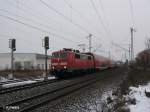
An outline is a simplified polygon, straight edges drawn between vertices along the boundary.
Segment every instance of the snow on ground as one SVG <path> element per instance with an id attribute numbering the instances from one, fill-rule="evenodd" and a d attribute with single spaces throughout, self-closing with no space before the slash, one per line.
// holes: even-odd
<path id="1" fill-rule="evenodd" d="M 43 81 L 45 79 L 43 78 L 38 78 L 33 80 L 39 81 Z M 48 77 L 48 80 L 56 79 L 57 78 L 53 76 L 49 76 L 51 77 Z"/>
<path id="2" fill-rule="evenodd" d="M 26 81 L 18 82 L 13 83 L 5 84 L 2 85 L 3 88 L 7 88 L 16 86 L 28 84 L 37 82 L 35 81 L 30 80 Z"/>
<path id="3" fill-rule="evenodd" d="M 0 82 L 4 82 L 13 81 L 8 79 L 8 78 L 0 76 Z M 18 80 L 20 79 L 14 78 L 14 80 Z"/>
<path id="4" fill-rule="evenodd" d="M 8 79 L 4 77 L 0 77 L 0 82 L 4 82 L 8 81 Z"/>
<path id="5" fill-rule="evenodd" d="M 150 98 L 146 97 L 145 93 L 145 89 L 147 92 L 150 92 L 150 83 L 147 84 L 147 85 L 136 87 L 130 87 L 131 91 L 129 95 L 131 98 L 135 98 L 136 100 L 136 105 L 129 105 L 130 111 L 131 112 L 150 112 Z"/>
<path id="6" fill-rule="evenodd" d="M 6 78 L 1 78 L 0 82 L 7 82 L 9 83 L 3 84 L 2 85 L 3 88 L 7 88 L 16 86 L 28 84 L 37 82 L 38 81 L 42 81 L 45 79 L 43 78 L 37 78 L 32 80 L 22 81 L 15 82 L 15 79 L 13 83 L 13 79 L 12 81 L 11 79 L 12 82 L 8 82 L 11 80 L 9 80 Z M 56 78 L 54 77 L 50 76 L 52 77 L 48 77 L 48 80 L 52 80 Z"/>

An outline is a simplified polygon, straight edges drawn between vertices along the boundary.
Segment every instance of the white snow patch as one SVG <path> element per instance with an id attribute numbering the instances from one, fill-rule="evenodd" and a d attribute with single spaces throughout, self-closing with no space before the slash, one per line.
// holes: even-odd
<path id="1" fill-rule="evenodd" d="M 33 80 L 39 81 L 43 81 L 45 79 L 43 78 L 38 78 Z M 48 80 L 56 79 L 57 78 L 53 76 L 49 76 L 51 77 L 48 77 Z"/>
<path id="2" fill-rule="evenodd" d="M 36 81 L 28 80 L 29 81 L 25 81 L 12 83 L 2 85 L 3 88 L 7 88 L 16 86 L 28 84 L 33 83 L 37 82 Z"/>
<path id="3" fill-rule="evenodd" d="M 48 77 L 48 79 L 55 79 L 57 78 L 53 76 L 49 76 L 51 77 Z"/>
<path id="4" fill-rule="evenodd" d="M 4 77 L 0 77 L 0 82 L 7 82 L 8 80 L 8 79 Z"/>
<path id="5" fill-rule="evenodd" d="M 16 86 L 28 84 L 37 82 L 38 81 L 44 81 L 44 78 L 39 78 L 31 80 L 23 81 L 20 80 L 20 81 L 18 79 L 14 79 L 14 83 L 13 80 L 9 80 L 6 78 L 2 77 L 1 76 L 0 81 L 2 83 L 6 82 L 6 84 L 2 84 L 1 86 L 3 87 L 1 88 L 7 88 Z M 51 80 L 56 79 L 55 77 L 51 76 L 47 78 L 49 79 L 47 80 Z M 15 80 L 18 80 L 18 81 L 15 82 Z M 10 83 L 10 81 L 11 81 L 11 82 Z M 8 82 L 8 83 L 7 84 L 7 82 Z"/>
<path id="6" fill-rule="evenodd" d="M 43 78 L 39 78 L 37 79 L 24 81 L 14 82 L 6 84 L 3 84 L 2 86 L 3 88 L 7 88 L 16 86 L 28 84 L 37 82 L 38 81 L 43 81 L 45 79 Z M 56 78 L 54 77 L 48 77 L 48 80 L 52 80 Z M 5 81 L 6 82 L 10 80 L 3 80 L 3 83 Z"/>
<path id="7" fill-rule="evenodd" d="M 145 90 L 150 92 L 150 83 L 148 83 L 148 84 L 144 86 L 134 87 L 130 87 L 131 91 L 129 95 L 129 97 L 137 99 L 136 100 L 136 105 L 129 105 L 130 111 L 133 112 L 150 112 L 150 98 L 146 97 L 145 92 Z"/>

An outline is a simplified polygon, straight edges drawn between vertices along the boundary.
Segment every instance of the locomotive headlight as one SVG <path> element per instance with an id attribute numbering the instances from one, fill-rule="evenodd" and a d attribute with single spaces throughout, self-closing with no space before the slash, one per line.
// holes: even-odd
<path id="1" fill-rule="evenodd" d="M 68 67 L 64 66 L 64 70 L 65 69 Z"/>
<path id="2" fill-rule="evenodd" d="M 56 68 L 54 67 L 53 65 L 52 69 Z"/>

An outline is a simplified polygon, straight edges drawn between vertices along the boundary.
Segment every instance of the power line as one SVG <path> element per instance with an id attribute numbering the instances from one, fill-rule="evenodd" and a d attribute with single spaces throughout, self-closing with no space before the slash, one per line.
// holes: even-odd
<path id="1" fill-rule="evenodd" d="M 97 15 L 101 25 L 102 25 L 102 26 L 104 30 L 108 35 L 108 37 L 111 44 L 112 40 L 110 37 L 111 35 L 110 30 L 106 30 L 108 29 L 106 28 L 104 23 L 103 22 L 101 15 L 100 16 L 99 12 L 96 7 L 93 0 L 90 0 L 91 3 L 93 8 L 95 11 Z M 101 6 L 103 5 L 101 4 L 100 4 Z M 103 8 L 103 7 L 102 6 L 102 8 Z"/>
<path id="2" fill-rule="evenodd" d="M 90 0 L 91 3 L 93 8 L 95 11 L 98 17 L 100 22 L 106 33 L 109 33 L 105 26 L 103 22 L 100 14 L 99 13 L 99 12 L 95 6 L 94 2 L 92 1 L 94 0 Z"/>
<path id="3" fill-rule="evenodd" d="M 78 25 L 78 24 L 71 22 L 72 24 L 77 25 Z M 71 19 L 66 16 L 65 17 L 67 18 L 71 20 Z M 23 3 L 19 2 L 23 5 L 24 7 Z M 92 35 L 95 37 L 97 36 Z M 30 8 L 31 9 L 29 6 L 28 9 Z M 74 33 L 73 35 L 75 36 Z M 80 13 L 79 11 L 78 13 Z M 82 15 L 81 13 L 80 15 Z M 88 23 L 90 23 L 89 21 Z M 81 28 L 80 26 L 79 28 Z M 74 10 L 75 10 L 75 9 L 74 8 Z M 23 11 L 24 11 L 24 10 L 23 9 Z M 77 10 L 76 9 L 76 11 L 77 11 Z M 45 25 L 44 24 L 44 26 L 45 26 Z M 46 25 L 46 27 L 47 27 L 47 26 Z M 79 37 L 79 36 L 78 35 L 78 37 Z M 80 37 L 81 39 L 81 36 Z"/>
<path id="4" fill-rule="evenodd" d="M 90 21 L 81 13 L 76 9 L 66 0 L 63 1 L 69 6 L 67 7 L 69 7 L 75 12 L 79 15 L 84 22 L 86 21 L 88 24 L 88 26 L 90 22 L 91 24 L 91 21 Z M 93 25 L 92 24 L 92 26 L 93 26 Z M 98 33 L 99 33 L 99 32 L 98 31 Z"/>
<path id="5" fill-rule="evenodd" d="M 97 51 L 102 45 L 100 43 L 93 51 L 93 53 Z"/>
<path id="6" fill-rule="evenodd" d="M 40 45 L 33 40 L 29 40 L 20 38 L 20 36 L 15 36 L 17 35 L 13 36 L 15 35 L 12 36 L 4 34 L 0 34 L 0 39 L 7 40 L 5 39 L 9 40 L 7 39 L 14 37 L 16 37 L 17 40 L 20 40 L 24 42 L 25 40 L 26 42 L 26 44 L 30 45 L 34 43 L 34 45 L 35 45 L 39 46 Z M 59 49 L 53 46 L 52 47 L 52 48 L 57 49 Z M 5 38 L 6 37 L 7 37 L 9 38 Z M 18 39 L 18 37 L 19 37 L 19 38 Z M 57 41 L 57 43 L 58 43 L 58 42 Z"/>
<path id="7" fill-rule="evenodd" d="M 48 8 L 56 13 L 61 16 L 65 19 L 73 24 L 84 31 L 85 32 L 89 34 L 92 34 L 90 33 L 89 32 L 89 31 L 80 25 L 76 23 L 72 22 L 73 21 L 62 13 L 58 11 L 50 5 L 43 1 L 44 0 L 39 0 L 40 2 Z"/>
<path id="8" fill-rule="evenodd" d="M 12 5 L 13 5 L 19 8 L 19 10 L 22 10 L 20 11 L 27 13 L 25 12 L 29 12 L 31 15 L 31 16 L 35 17 L 34 16 L 37 18 L 39 18 L 40 17 L 41 18 L 41 16 L 40 15 L 42 14 L 37 10 L 35 10 L 34 9 L 25 4 L 24 4 L 20 1 L 19 0 L 19 4 L 22 5 L 22 7 L 18 7 L 15 3 L 14 5 L 14 2 L 6 1 L 9 3 Z M 47 20 L 47 24 L 49 20 L 52 20 L 54 22 L 52 19 L 53 18 L 51 18 L 46 15 L 47 16 L 44 18 L 42 16 L 42 20 L 43 19 L 45 19 Z M 18 3 L 16 0 L 14 1 L 17 3 Z M 25 7 L 26 9 L 27 10 L 24 9 Z M 33 14 L 33 9 L 34 11 L 34 12 Z M 43 16 L 44 13 L 42 13 Z M 24 7 L 24 8 L 23 9 L 23 7 Z M 29 9 L 30 9 L 30 10 L 29 11 Z M 55 23 L 56 23 L 57 22 L 55 22 Z M 45 16 L 45 15 L 44 15 L 44 16 Z"/>
<path id="9" fill-rule="evenodd" d="M 78 11 L 74 10 L 74 9 L 70 3 L 69 3 L 65 0 L 63 1 L 70 7 L 71 11 L 71 21 L 72 19 L 72 10 L 73 10 L 78 13 Z"/>
<path id="10" fill-rule="evenodd" d="M 75 11 L 81 18 L 89 23 L 89 21 L 82 15 L 84 14 L 82 14 L 77 10 L 66 0 L 63 1 L 69 6 L 67 7 L 70 7 L 73 11 L 74 9 L 74 13 Z"/>
<path id="11" fill-rule="evenodd" d="M 22 5 L 22 7 L 19 7 L 19 10 L 21 10 L 21 11 L 26 13 L 27 11 L 30 13 L 31 13 L 31 16 L 33 16 L 34 17 L 35 15 L 36 19 L 42 16 L 39 16 L 39 14 L 40 12 L 39 11 L 37 12 L 37 10 L 36 10 L 36 14 L 33 13 L 31 13 L 31 10 L 33 10 L 31 7 L 29 7 L 21 2 L 19 2 Z M 45 25 L 38 22 L 38 24 L 39 24 L 47 28 L 48 27 L 50 29 L 54 31 L 56 31 L 57 29 L 54 29 L 55 28 L 49 27 L 48 25 Z M 81 38 L 82 37 L 76 34 L 73 34 L 69 32 L 66 32 L 68 34 L 72 36 L 74 36 L 74 37 L 77 36 Z M 26 19 L 29 20 L 35 23 L 35 20 L 31 20 L 31 19 L 29 19 L 22 16 L 23 19 Z M 27 10 L 24 10 L 22 7 L 25 7 L 26 6 L 26 9 L 30 9 L 30 11 Z M 48 18 L 48 20 L 51 20 L 51 18 L 48 17 L 47 16 L 45 17 L 44 20 L 45 18 Z M 21 17 L 20 15 L 12 14 L 18 17 Z M 14 5 L 13 3 L 9 1 L 9 3 L 10 3 L 15 6 L 17 5 Z M 11 14 L 10 12 L 5 10 L 5 12 L 10 13 Z M 65 32 L 62 32 L 62 33 L 65 33 Z M 4 9 L 2 9 L 4 11 Z M 36 15 L 36 14 L 38 14 Z M 17 1 L 16 1 L 17 2 Z M 42 18 L 43 19 L 43 18 Z M 37 22 L 36 23 L 37 23 Z M 47 22 L 46 22 L 47 23 Z"/>
<path id="12" fill-rule="evenodd" d="M 133 27 L 135 23 L 134 16 L 134 12 L 133 7 L 132 0 L 129 0 L 130 9 L 131 13 L 132 25 Z"/>
<path id="13" fill-rule="evenodd" d="M 35 21 L 31 19 L 28 18 L 25 18 L 23 16 L 17 15 L 16 14 L 12 14 L 18 17 L 22 17 L 23 19 L 29 20 L 35 23 Z M 45 27 L 51 28 L 49 26 L 44 25 L 40 23 L 37 23 Z M 38 28 L 39 31 L 41 29 L 43 31 L 43 29 L 39 27 L 36 27 L 36 30 Z M 8 11 L 3 9 L 0 9 L 3 10 L 4 12 L 11 13 Z M 27 24 L 28 24 L 28 27 L 29 27 L 29 25 L 31 25 L 31 24 L 28 24 L 28 23 L 23 24 L 25 25 L 26 24 L 27 27 Z M 35 30 L 35 26 L 32 25 L 32 28 L 34 27 Z M 44 30 L 44 32 L 47 32 L 48 33 L 48 31 Z M 55 35 L 58 36 L 58 35 L 53 33 Z M 25 10 L 22 10 L 25 11 Z M 60 34 L 59 37 L 60 37 Z M 20 9 L 20 8 L 19 8 Z M 8 18 L 7 18 L 8 19 Z M 10 19 L 10 18 L 9 19 Z M 13 19 L 14 19 L 14 18 Z M 17 19 L 16 20 L 17 20 Z M 14 21 L 14 20 L 13 20 Z M 16 22 L 16 21 L 15 21 Z M 22 21 L 21 22 L 22 22 Z M 31 27 L 31 26 L 30 26 Z M 40 28 L 40 29 L 39 29 Z M 50 32 L 49 33 L 50 33 Z M 63 36 L 64 37 L 64 36 Z M 65 39 L 66 40 L 66 39 Z M 67 39 L 68 40 L 68 39 Z M 70 41 L 70 40 L 69 40 Z M 72 41 L 72 40 L 71 40 Z"/>
<path id="14" fill-rule="evenodd" d="M 28 44 L 31 45 L 31 43 L 33 43 L 34 42 L 34 44 L 39 45 L 34 41 L 31 42 L 31 40 L 30 41 L 25 39 L 21 39 L 19 38 L 17 40 L 22 40 L 22 41 L 26 41 L 28 45 Z M 5 39 L 3 37 L 8 37 L 8 38 L 11 38 L 14 37 L 14 36 L 10 36 L 10 35 L 4 35 L 4 34 L 0 34 L 1 38 Z M 15 37 L 17 37 L 15 36 Z M 30 44 L 29 43 L 30 42 Z M 5 38 L 6 39 L 6 38 Z"/>
<path id="15" fill-rule="evenodd" d="M 43 29 L 36 26 L 34 26 L 30 24 L 24 22 L 11 17 L 3 15 L 0 15 L 2 17 L 13 21 L 24 25 L 31 28 L 35 29 L 42 32 L 45 32 L 51 35 L 52 34 L 56 36 L 57 37 L 62 37 L 60 38 L 71 42 L 78 43 L 76 42 L 75 42 L 60 35 L 53 33 L 47 31 Z"/>
<path id="16" fill-rule="evenodd" d="M 87 33 L 89 33 L 89 31 L 80 25 L 74 22 L 71 22 L 73 21 L 62 13 L 58 11 L 50 5 L 43 1 L 44 0 L 39 0 L 40 2 L 48 8 L 56 13 L 61 16 L 66 20 L 78 27 L 80 29 Z"/>
<path id="17" fill-rule="evenodd" d="M 125 48 L 120 45 L 116 44 L 117 43 L 112 42 L 112 46 L 113 45 L 127 52 L 129 52 L 129 50 Z"/>
<path id="18" fill-rule="evenodd" d="M 57 31 L 51 27 L 50 27 L 47 25 L 37 22 L 34 20 L 27 18 L 24 17 L 16 14 L 14 14 L 4 9 L 0 9 L 0 11 L 1 11 L 11 14 L 15 16 L 20 17 L 28 21 L 32 21 L 30 22 L 35 23 L 46 28 L 50 29 L 54 31 Z M 73 36 L 74 36 L 74 35 L 73 34 Z M 80 38 L 81 38 L 81 37 L 80 36 Z"/>
<path id="19" fill-rule="evenodd" d="M 110 29 L 109 26 L 110 26 L 107 18 L 106 17 L 105 11 L 102 3 L 102 0 L 99 0 L 99 3 L 103 14 L 106 21 L 107 26 L 110 33 Z"/>

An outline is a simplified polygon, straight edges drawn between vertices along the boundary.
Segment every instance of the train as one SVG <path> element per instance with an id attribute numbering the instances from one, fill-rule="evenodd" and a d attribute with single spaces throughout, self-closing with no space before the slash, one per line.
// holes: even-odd
<path id="1" fill-rule="evenodd" d="M 51 62 L 50 73 L 56 77 L 61 78 L 67 75 L 68 76 L 72 74 L 87 73 L 91 73 L 97 71 L 114 67 L 114 61 L 111 60 L 111 59 L 92 53 L 88 52 L 84 53 L 85 52 L 81 52 L 78 50 L 74 50 L 70 48 L 63 48 L 63 49 L 58 51 L 52 52 Z"/>

